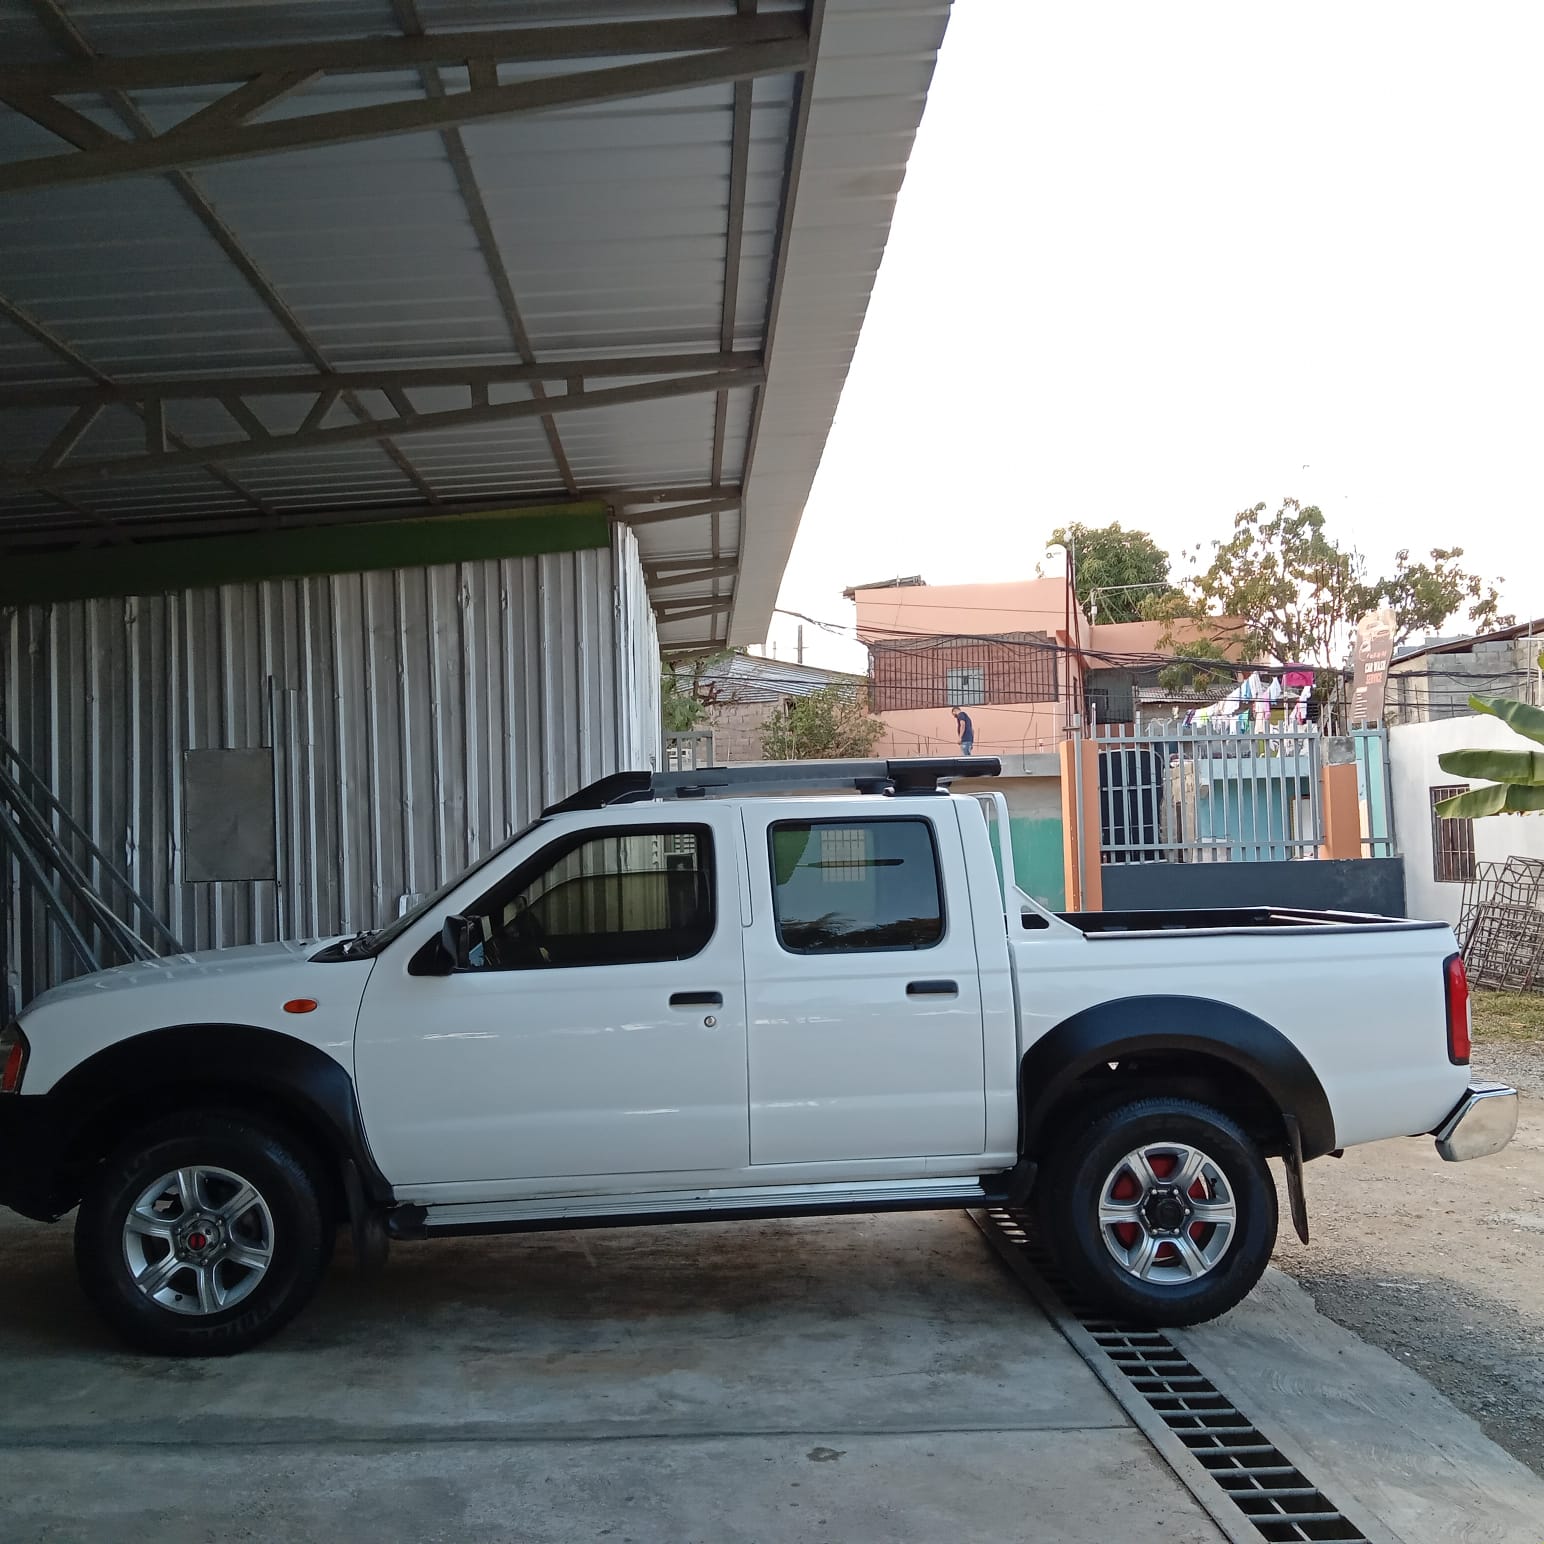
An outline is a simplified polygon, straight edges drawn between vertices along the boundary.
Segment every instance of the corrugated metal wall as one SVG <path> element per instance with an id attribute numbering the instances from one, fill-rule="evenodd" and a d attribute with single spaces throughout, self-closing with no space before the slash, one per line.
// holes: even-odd
<path id="1" fill-rule="evenodd" d="M 633 535 L 619 527 L 612 549 L 412 569 L 244 584 L 165 595 L 40 605 L 11 613 L 0 636 L 0 717 L 7 737 L 191 949 L 338 932 L 388 921 L 403 894 L 429 890 L 533 818 L 543 805 L 619 768 L 655 766 L 659 751 L 659 650 Z M 278 881 L 192 882 L 183 877 L 183 752 L 200 748 L 269 748 L 274 770 Z M 80 968 L 48 935 L 41 909 L 8 873 L 2 947 L 13 1002 Z"/>

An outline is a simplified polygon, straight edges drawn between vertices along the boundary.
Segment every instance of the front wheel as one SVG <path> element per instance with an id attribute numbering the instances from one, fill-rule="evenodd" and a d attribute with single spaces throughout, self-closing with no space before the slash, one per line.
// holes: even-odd
<path id="1" fill-rule="evenodd" d="M 75 1232 L 76 1268 L 84 1291 L 105 1320 L 137 1347 L 173 1355 L 221 1355 L 244 1350 L 277 1331 L 311 1298 L 321 1278 L 334 1240 L 318 1190 L 315 1162 L 295 1140 L 237 1114 L 173 1116 L 127 1141 L 96 1173 L 81 1204 Z"/>
<path id="2" fill-rule="evenodd" d="M 1074 1286 L 1111 1313 L 1158 1325 L 1189 1325 L 1213 1318 L 1239 1303 L 1260 1279 L 1274 1249 L 1277 1227 L 1277 1196 L 1264 1156 L 1237 1124 L 1215 1108 L 1185 1099 L 1146 1098 L 1104 1111 L 1086 1129 L 1064 1128 L 1037 1187 L 1039 1227 L 1043 1241 Z"/>

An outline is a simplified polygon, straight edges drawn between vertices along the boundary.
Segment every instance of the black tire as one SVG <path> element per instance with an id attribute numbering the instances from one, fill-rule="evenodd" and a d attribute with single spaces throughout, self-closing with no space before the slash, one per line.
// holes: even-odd
<path id="1" fill-rule="evenodd" d="M 1117 1317 L 1160 1326 L 1190 1325 L 1214 1318 L 1239 1303 L 1259 1281 L 1274 1249 L 1278 1218 L 1276 1191 L 1264 1156 L 1242 1129 L 1222 1111 L 1189 1099 L 1149 1097 L 1094 1111 L 1087 1124 L 1074 1121 L 1062 1127 L 1036 1187 L 1037 1225 L 1042 1240 L 1074 1288 Z M 1135 1245 L 1158 1234 L 1143 1223 L 1134 1235 L 1126 1223 L 1108 1236 L 1099 1223 L 1100 1200 L 1128 1154 L 1169 1144 L 1203 1152 L 1223 1182 L 1236 1219 L 1213 1264 L 1193 1280 L 1142 1280 L 1117 1259 L 1113 1249 L 1129 1237 Z M 1172 1277 L 1185 1270 L 1178 1243 L 1159 1243 L 1155 1260 L 1159 1274 Z M 1203 1253 L 1217 1236 L 1216 1226 L 1188 1221 L 1178 1231 L 1201 1240 L 1196 1253 Z M 1119 1186 L 1131 1183 L 1121 1178 L 1111 1190 L 1112 1198 L 1123 1199 Z M 1217 1189 L 1209 1180 L 1201 1180 L 1203 1196 Z"/>
<path id="2" fill-rule="evenodd" d="M 248 1349 L 275 1333 L 312 1298 L 331 1255 L 336 1230 L 326 1214 L 317 1159 L 294 1137 L 239 1113 L 178 1114 L 148 1126 L 125 1142 L 92 1176 L 78 1213 L 75 1234 L 76 1272 L 86 1296 L 108 1324 L 138 1349 L 179 1357 L 229 1355 Z M 261 1202 L 229 1223 L 216 1222 L 212 1233 L 224 1228 L 254 1256 L 266 1255 L 268 1262 L 260 1271 L 231 1260 L 199 1270 L 181 1270 L 161 1289 L 164 1298 L 185 1306 L 181 1312 L 152 1298 L 136 1284 L 128 1256 L 132 1241 L 126 1237 L 131 1209 L 161 1177 L 193 1169 L 227 1172 L 248 1182 Z M 232 1306 L 197 1313 L 200 1275 L 211 1273 Z M 218 1177 L 200 1176 L 211 1217 L 218 1217 L 218 1200 L 237 1205 L 233 1188 Z M 154 1264 L 167 1261 L 173 1246 L 157 1237 L 135 1247 Z M 166 1227 L 170 1233 L 186 1216 L 168 1189 L 165 1205 L 174 1210 Z M 228 1246 L 222 1237 L 200 1249 Z"/>

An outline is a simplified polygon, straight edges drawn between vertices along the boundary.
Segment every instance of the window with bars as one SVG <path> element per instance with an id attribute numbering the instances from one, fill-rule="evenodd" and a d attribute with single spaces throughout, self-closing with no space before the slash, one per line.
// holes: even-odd
<path id="1" fill-rule="evenodd" d="M 819 832 L 820 849 L 819 862 L 826 883 L 862 883 L 867 876 L 866 871 L 869 861 L 868 831 L 863 827 L 822 827 Z"/>
<path id="2" fill-rule="evenodd" d="M 1437 805 L 1444 800 L 1468 791 L 1469 784 L 1432 786 L 1429 790 L 1433 836 L 1433 876 L 1435 881 L 1454 883 L 1470 881 L 1476 877 L 1473 823 L 1471 819 L 1445 819 L 1437 813 Z"/>
<path id="3" fill-rule="evenodd" d="M 962 707 L 986 703 L 986 676 L 984 667 L 975 666 L 949 667 L 946 673 L 946 693 L 948 705 Z"/>

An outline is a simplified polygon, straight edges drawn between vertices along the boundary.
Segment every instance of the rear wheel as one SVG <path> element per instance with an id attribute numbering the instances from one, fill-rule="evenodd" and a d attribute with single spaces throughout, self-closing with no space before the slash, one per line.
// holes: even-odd
<path id="1" fill-rule="evenodd" d="M 1088 1127 L 1065 1129 L 1037 1187 L 1041 1237 L 1071 1282 L 1092 1300 L 1115 1314 L 1156 1324 L 1189 1325 L 1217 1316 L 1241 1301 L 1261 1277 L 1273 1249 L 1277 1226 L 1276 1193 L 1264 1156 L 1244 1132 L 1221 1111 L 1191 1100 L 1152 1098 L 1128 1102 L 1097 1115 Z"/>
<path id="2" fill-rule="evenodd" d="M 316 1163 L 295 1139 L 239 1115 L 175 1116 L 129 1139 L 96 1173 L 81 1204 L 75 1235 L 77 1270 L 83 1289 L 102 1316 L 129 1341 L 147 1351 L 178 1355 L 220 1355 L 245 1350 L 280 1329 L 312 1296 L 328 1261 L 333 1239 L 319 1191 Z"/>

